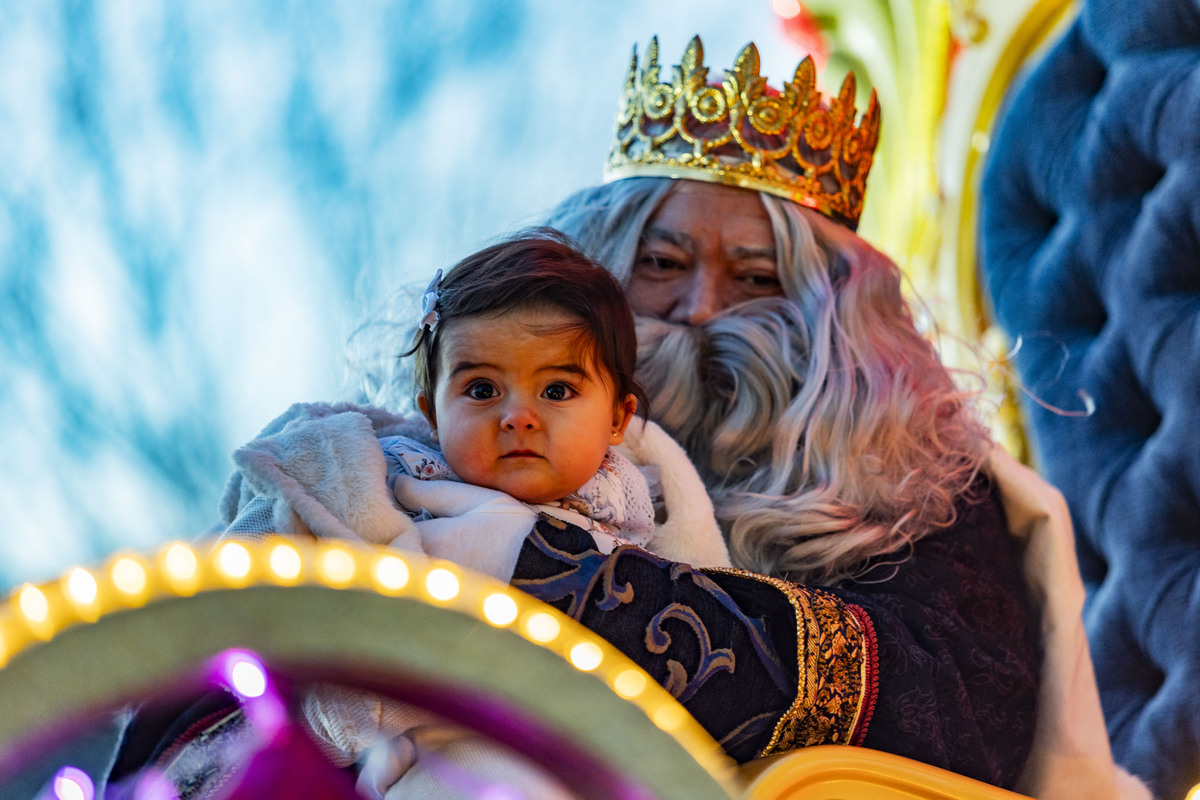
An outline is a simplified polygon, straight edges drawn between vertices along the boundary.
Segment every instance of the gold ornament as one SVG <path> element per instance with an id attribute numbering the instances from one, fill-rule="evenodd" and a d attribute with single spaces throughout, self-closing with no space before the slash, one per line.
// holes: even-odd
<path id="1" fill-rule="evenodd" d="M 661 82 L 657 37 L 652 38 L 640 71 L 635 47 L 622 96 L 614 138 L 604 175 L 606 181 L 645 176 L 693 179 L 726 184 L 770 193 L 816 210 L 855 229 L 863 208 L 866 180 L 878 141 L 880 113 L 874 90 L 859 125 L 855 126 L 855 76 L 848 73 L 837 97 L 823 98 L 816 88 L 815 67 L 811 57 L 805 57 L 781 92 L 769 87 L 760 72 L 760 56 L 753 42 L 745 46 L 720 85 L 708 84 L 701 40 L 697 35 L 689 43 L 669 82 Z"/>

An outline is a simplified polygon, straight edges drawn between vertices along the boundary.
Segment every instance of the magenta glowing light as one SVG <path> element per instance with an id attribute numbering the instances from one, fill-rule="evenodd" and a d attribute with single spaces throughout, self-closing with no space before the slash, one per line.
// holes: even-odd
<path id="1" fill-rule="evenodd" d="M 253 698 L 262 696 L 266 689 L 266 676 L 264 671 L 257 665 L 248 661 L 239 661 L 232 666 L 230 675 L 233 688 L 241 696 L 247 698 Z"/>
<path id="2" fill-rule="evenodd" d="M 251 652 L 239 650 L 231 650 L 224 653 L 218 658 L 217 667 L 221 680 L 236 694 L 243 699 L 252 699 L 262 697 L 266 692 L 268 687 L 267 674 L 262 662 Z"/>
<path id="3" fill-rule="evenodd" d="M 151 768 L 144 771 L 135 788 L 133 800 L 179 800 L 179 795 L 173 783 L 162 773 L 155 769 Z"/>
<path id="4" fill-rule="evenodd" d="M 225 686 L 238 697 L 247 720 L 266 737 L 272 736 L 287 723 L 287 712 L 260 658 L 248 650 L 232 649 L 219 654 L 210 664 L 212 679 Z"/>
<path id="5" fill-rule="evenodd" d="M 55 775 L 52 781 L 53 795 L 54 800 L 94 800 L 95 792 L 93 781 L 87 773 L 78 768 L 70 766 L 63 766 Z"/>

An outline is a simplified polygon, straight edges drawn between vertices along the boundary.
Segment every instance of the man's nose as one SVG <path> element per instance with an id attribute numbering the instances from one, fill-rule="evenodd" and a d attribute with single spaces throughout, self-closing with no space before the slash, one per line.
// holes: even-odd
<path id="1" fill-rule="evenodd" d="M 705 265 L 697 264 L 682 284 L 680 293 L 668 317 L 668 321 L 693 325 L 697 325 L 706 321 L 728 305 L 725 295 L 725 287 L 718 270 Z"/>

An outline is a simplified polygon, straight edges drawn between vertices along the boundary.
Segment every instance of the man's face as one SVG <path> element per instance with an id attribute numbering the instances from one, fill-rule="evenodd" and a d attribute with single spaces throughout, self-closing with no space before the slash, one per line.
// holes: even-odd
<path id="1" fill-rule="evenodd" d="M 634 313 L 680 323 L 699 324 L 731 305 L 748 300 L 781 295 L 774 235 L 765 206 L 756 192 L 740 188 L 681 179 L 647 222 L 627 286 L 627 296 Z"/>

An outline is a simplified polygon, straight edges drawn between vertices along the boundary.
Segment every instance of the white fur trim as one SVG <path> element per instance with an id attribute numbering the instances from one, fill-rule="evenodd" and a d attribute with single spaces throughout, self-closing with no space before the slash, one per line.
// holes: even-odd
<path id="1" fill-rule="evenodd" d="M 655 534 L 648 548 L 661 557 L 702 567 L 732 567 L 722 531 L 716 521 L 713 506 L 701 479 L 682 447 L 655 422 L 635 419 L 626 430 L 623 443 L 615 448 L 638 466 L 657 465 L 661 467 L 661 484 L 667 511 L 667 520 L 656 528 Z"/>
<path id="2" fill-rule="evenodd" d="M 1082 617 L 1085 592 L 1077 563 L 1071 517 L 1061 493 L 997 446 L 988 461 L 988 471 L 997 484 L 1011 533 L 1021 546 L 1023 572 L 1033 600 L 1041 609 L 1041 640 L 1043 655 L 1035 732 L 1030 754 L 1015 790 L 1041 800 L 1070 800 L 1083 797 L 1098 800 L 1149 800 L 1150 794 L 1142 782 L 1114 764 Z"/>
<path id="3" fill-rule="evenodd" d="M 315 414 L 298 414 L 279 427 L 277 432 L 259 437 L 233 454 L 247 487 L 240 487 L 239 496 L 249 487 L 259 496 L 273 499 L 275 522 L 282 533 L 310 531 L 318 537 L 347 539 L 419 549 L 419 536 L 410 519 L 395 506 L 386 490 L 385 464 L 372 420 L 358 411 L 337 412 L 325 406 Z"/>

